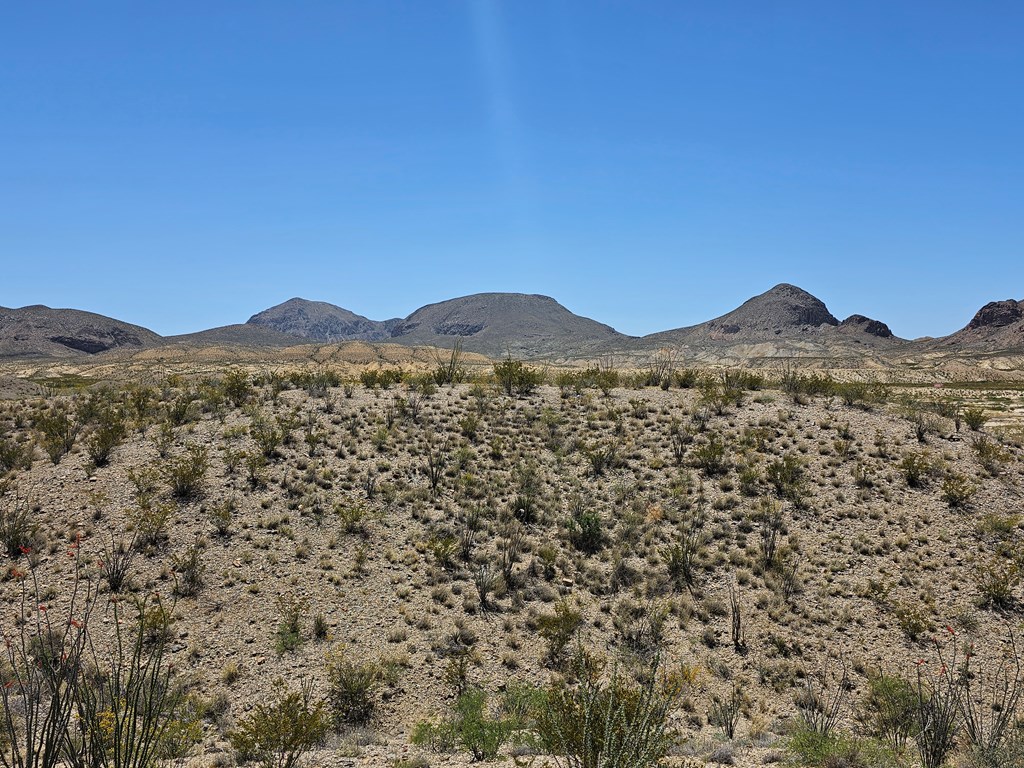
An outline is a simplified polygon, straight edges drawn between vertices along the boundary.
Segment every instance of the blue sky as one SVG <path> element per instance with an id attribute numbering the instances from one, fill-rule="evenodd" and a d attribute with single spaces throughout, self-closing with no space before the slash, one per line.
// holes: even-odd
<path id="1" fill-rule="evenodd" d="M 100 311 L 169 334 L 236 322 L 292 296 L 329 301 L 376 319 L 405 315 L 424 304 L 483 290 L 550 294 L 571 309 L 637 335 L 708 320 L 779 282 L 793 282 L 820 297 L 839 318 L 857 312 L 883 319 L 901 336 L 940 335 L 959 329 L 988 300 L 1024 297 L 1024 9 L 1017 2 L 607 2 L 600 0 L 410 0 L 406 2 L 113 2 L 97 1 L 0 4 L 0 305 L 46 304 Z"/>

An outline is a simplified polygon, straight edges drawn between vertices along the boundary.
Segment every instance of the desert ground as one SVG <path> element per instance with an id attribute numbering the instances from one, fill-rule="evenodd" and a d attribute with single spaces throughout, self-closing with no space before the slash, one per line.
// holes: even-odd
<path id="1" fill-rule="evenodd" d="M 80 648 L 83 688 L 132 670 L 116 640 L 167 676 L 149 761 L 221 766 L 251 760 L 282 766 L 292 757 L 321 766 L 458 766 L 489 759 L 533 765 L 575 764 L 551 744 L 552 727 L 566 727 L 586 690 L 629 703 L 613 710 L 633 729 L 636 711 L 662 712 L 664 765 L 919 765 L 942 696 L 956 697 L 959 708 L 944 765 L 1020 765 L 1019 654 L 1022 480 L 1022 391 L 1015 381 L 899 380 L 793 371 L 560 369 L 475 359 L 455 376 L 422 360 L 262 364 L 211 359 L 192 363 L 134 360 L 132 369 L 7 364 L 0 404 L 2 627 L 8 646 L 4 705 L 15 740 L 27 696 L 17 665 Z M 72 713 L 79 751 L 113 749 L 139 708 L 114 698 Z M 251 728 L 286 727 L 278 703 L 324 728 L 295 754 L 253 738 Z M 982 756 L 978 742 L 1002 719 L 1006 728 Z"/>

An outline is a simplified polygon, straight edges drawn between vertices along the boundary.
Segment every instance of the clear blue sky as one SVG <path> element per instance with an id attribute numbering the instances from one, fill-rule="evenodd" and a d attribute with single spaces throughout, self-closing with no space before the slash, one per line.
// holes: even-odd
<path id="1" fill-rule="evenodd" d="M 236 322 L 292 296 L 329 301 L 376 319 L 405 315 L 422 304 L 484 290 L 550 294 L 571 309 L 637 335 L 707 320 L 781 281 L 795 283 L 819 296 L 840 318 L 857 311 L 884 320 L 901 336 L 949 334 L 989 300 L 1024 297 L 1024 4 L 1018 2 L 868 1 L 632 2 L 529 0 L 59 2 L 0 3 L 0 305 L 46 304 L 99 311 L 169 334 Z"/>

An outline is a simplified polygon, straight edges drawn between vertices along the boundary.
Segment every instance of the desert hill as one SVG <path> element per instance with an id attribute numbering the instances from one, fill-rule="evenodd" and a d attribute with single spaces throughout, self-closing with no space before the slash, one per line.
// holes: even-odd
<path id="1" fill-rule="evenodd" d="M 1024 348 L 1024 301 L 1009 300 L 989 302 L 978 311 L 966 327 L 951 335 L 934 342 L 936 346 L 943 347 L 977 348 L 989 351 L 996 349 L 1010 349 L 1015 350 Z"/>
<path id="2" fill-rule="evenodd" d="M 41 357 L 72 358 L 95 354 L 119 348 L 140 348 L 158 343 L 161 337 L 147 329 L 98 314 L 72 309 L 55 309 L 41 305 L 34 305 L 16 309 L 0 308 L 0 358 L 26 358 Z"/>
<path id="3" fill-rule="evenodd" d="M 884 323 L 859 315 L 854 315 L 841 322 L 830 312 L 824 302 L 799 287 L 783 283 L 747 301 L 731 312 L 697 325 L 653 334 L 642 339 L 645 345 L 679 345 L 685 347 L 748 345 L 768 342 L 777 347 L 780 353 L 810 351 L 800 348 L 810 342 L 814 352 L 824 352 L 828 346 L 843 346 L 856 343 L 875 348 L 884 348 L 899 342 Z"/>
<path id="4" fill-rule="evenodd" d="M 459 340 L 466 350 L 499 357 L 508 354 L 519 357 L 581 356 L 597 348 L 627 343 L 633 338 L 617 332 L 611 327 L 573 313 L 550 297 L 515 293 L 481 293 L 428 305 L 416 310 L 392 330 L 392 341 L 403 344 L 430 345 L 449 349 Z"/>
<path id="5" fill-rule="evenodd" d="M 312 301 L 300 298 L 293 298 L 285 302 L 253 315 L 245 324 L 264 327 L 292 336 L 321 341 L 347 341 L 356 340 L 381 341 L 389 338 L 393 327 L 401 320 L 374 321 L 345 309 L 326 302 Z"/>
<path id="6" fill-rule="evenodd" d="M 515 358 L 573 363 L 611 357 L 620 365 L 644 365 L 667 349 L 690 365 L 776 365 L 785 360 L 799 360 L 801 365 L 820 368 L 927 369 L 953 365 L 1005 371 L 1019 369 L 1024 343 L 1024 302 L 1008 300 L 987 303 L 963 329 L 946 337 L 909 341 L 896 337 L 884 322 L 857 313 L 840 321 L 819 298 L 794 285 L 782 283 L 712 320 L 636 338 L 621 334 L 612 327 L 574 313 L 548 296 L 513 293 L 481 293 L 426 305 L 403 319 L 376 321 L 326 302 L 294 298 L 253 315 L 247 322 L 164 338 L 142 327 L 92 313 L 38 306 L 0 310 L 0 359 L 70 360 L 174 347 L 171 357 L 179 357 L 184 349 L 202 350 L 203 359 L 258 358 L 275 359 L 289 347 L 357 342 L 450 349 L 459 343 L 465 351 L 498 359 L 510 353 Z"/>

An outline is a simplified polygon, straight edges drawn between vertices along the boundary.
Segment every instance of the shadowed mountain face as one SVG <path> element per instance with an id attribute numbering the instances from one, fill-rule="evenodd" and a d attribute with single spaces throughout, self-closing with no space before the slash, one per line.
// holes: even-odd
<path id="1" fill-rule="evenodd" d="M 838 326 L 840 331 L 861 332 L 884 339 L 895 338 L 889 327 L 884 323 L 858 314 L 854 314 L 842 321 Z"/>
<path id="2" fill-rule="evenodd" d="M 140 348 L 160 343 L 160 336 L 144 328 L 100 315 L 71 309 L 52 309 L 39 304 L 18 309 L 0 309 L 0 357 L 41 357 L 70 358 L 91 355 L 119 348 Z"/>
<path id="3" fill-rule="evenodd" d="M 428 305 L 417 310 L 392 329 L 392 341 L 403 344 L 428 345 L 450 348 L 460 341 L 466 350 L 493 356 L 513 355 L 523 357 L 582 355 L 601 346 L 618 342 L 627 343 L 633 338 L 618 333 L 611 327 L 574 314 L 550 297 L 515 293 L 482 293 Z"/>
<path id="4" fill-rule="evenodd" d="M 305 339 L 328 342 L 359 340 L 375 341 L 388 339 L 393 328 L 400 320 L 374 321 L 345 309 L 325 302 L 311 301 L 299 298 L 294 298 L 252 316 L 246 324 L 265 327 L 284 334 Z"/>

